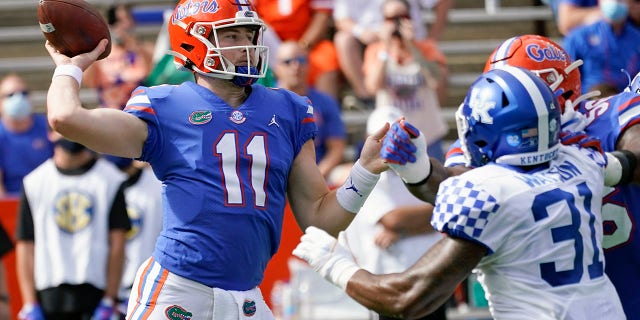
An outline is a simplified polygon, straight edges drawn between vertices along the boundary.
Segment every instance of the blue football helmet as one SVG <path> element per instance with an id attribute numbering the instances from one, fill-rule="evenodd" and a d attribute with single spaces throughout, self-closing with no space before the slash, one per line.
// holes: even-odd
<path id="1" fill-rule="evenodd" d="M 520 67 L 504 66 L 484 73 L 472 84 L 465 99 L 456 113 L 459 138 L 468 164 L 474 167 L 482 166 L 490 162 L 520 166 L 528 166 L 541 164 L 551 160 L 557 156 L 559 146 L 560 120 L 561 110 L 551 89 L 542 79 L 531 72 Z"/>

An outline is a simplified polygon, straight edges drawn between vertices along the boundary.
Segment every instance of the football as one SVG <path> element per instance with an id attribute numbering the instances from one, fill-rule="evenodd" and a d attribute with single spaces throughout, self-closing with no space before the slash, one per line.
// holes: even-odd
<path id="1" fill-rule="evenodd" d="M 93 50 L 101 40 L 107 38 L 109 42 L 105 50 L 100 56 L 98 60 L 102 59 L 108 56 L 111 50 L 111 41 L 109 27 L 105 19 L 99 11 L 86 1 L 82 0 L 39 0 L 37 14 L 40 27 L 46 39 L 60 52 L 70 57 Z"/>

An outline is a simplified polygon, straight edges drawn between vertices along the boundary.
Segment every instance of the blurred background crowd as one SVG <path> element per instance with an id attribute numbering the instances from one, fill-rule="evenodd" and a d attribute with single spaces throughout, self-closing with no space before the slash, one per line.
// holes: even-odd
<path id="1" fill-rule="evenodd" d="M 510 37 L 523 34 L 540 34 L 558 41 L 574 59 L 582 59 L 582 87 L 585 92 L 597 89 L 606 94 L 620 92 L 640 69 L 640 6 L 631 0 L 610 1 L 612 5 L 599 5 L 599 1 L 554 0 L 252 0 L 257 12 L 269 27 L 264 39 L 270 49 L 268 77 L 260 81 L 266 86 L 287 88 L 313 101 L 316 121 L 320 130 L 316 143 L 317 162 L 330 185 L 341 185 L 367 133 L 367 121 L 377 111 L 397 112 L 418 126 L 427 138 L 430 155 L 443 160 L 450 143 L 456 139 L 454 112 L 462 101 L 470 84 L 481 73 L 488 56 L 498 44 Z M 49 135 L 44 112 L 46 93 L 54 66 L 44 49 L 44 39 L 37 24 L 35 4 L 31 1 L 1 0 L 0 5 L 0 127 L 0 221 L 15 243 L 15 212 L 22 185 L 22 178 L 53 155 L 57 140 Z M 81 97 L 87 108 L 123 108 L 132 90 L 139 85 L 176 84 L 194 79 L 191 74 L 175 70 L 171 56 L 166 54 L 168 47 L 166 22 L 176 1 L 167 0 L 94 0 L 89 2 L 102 10 L 110 26 L 113 45 L 110 56 L 92 66 L 84 75 Z M 280 318 L 317 319 L 337 319 L 369 319 L 369 313 L 341 296 L 341 292 L 333 291 L 298 261 L 290 260 L 290 253 L 300 234 L 284 234 L 280 251 L 271 264 L 262 288 L 264 295 Z M 487 317 L 481 289 L 473 279 L 468 279 L 445 306 L 450 318 Z M 21 297 L 15 295 L 15 276 L 12 246 L 7 246 L 3 260 L 7 267 L 0 276 L 0 319 L 9 319 L 9 313 L 19 311 Z M 379 248 L 387 249 L 403 238 L 423 236 L 432 231 L 426 226 L 406 234 L 395 233 L 391 216 L 383 216 L 367 229 L 378 234 L 372 239 Z M 125 171 L 131 163 L 120 159 L 106 159 Z M 421 207 L 412 198 L 388 211 L 397 213 L 401 205 Z M 306 295 L 310 285 L 326 294 L 315 293 L 315 303 Z M 628 3 L 625 13 L 614 3 Z M 293 224 L 283 230 L 296 229 Z M 549 57 L 555 52 L 542 52 Z"/>

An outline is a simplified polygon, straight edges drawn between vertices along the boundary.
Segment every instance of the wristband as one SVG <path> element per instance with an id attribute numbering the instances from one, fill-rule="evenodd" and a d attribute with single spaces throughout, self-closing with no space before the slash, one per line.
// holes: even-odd
<path id="1" fill-rule="evenodd" d="M 346 210 L 355 214 L 358 212 L 366 200 L 368 196 L 377 182 L 380 176 L 379 174 L 374 174 L 370 172 L 361 165 L 358 160 L 354 165 L 348 177 L 343 185 L 337 190 L 336 195 L 338 203 Z"/>
<path id="2" fill-rule="evenodd" d="M 76 80 L 80 88 L 82 81 L 82 76 L 83 72 L 82 69 L 77 66 L 73 65 L 60 65 L 55 68 L 55 70 L 52 79 L 58 76 L 70 76 Z"/>
<path id="3" fill-rule="evenodd" d="M 612 187 L 628 184 L 633 179 L 633 175 L 637 162 L 635 154 L 627 150 L 614 151 L 606 153 L 607 161 L 607 165 L 605 169 L 605 185 Z"/>

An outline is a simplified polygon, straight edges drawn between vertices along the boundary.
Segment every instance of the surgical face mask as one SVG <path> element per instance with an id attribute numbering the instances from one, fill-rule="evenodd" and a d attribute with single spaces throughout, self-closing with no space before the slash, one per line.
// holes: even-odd
<path id="1" fill-rule="evenodd" d="M 604 17 L 609 21 L 614 22 L 619 22 L 623 21 L 627 18 L 628 14 L 628 8 L 627 4 L 623 2 L 607 0 L 602 0 L 604 1 L 600 1 L 600 8 L 603 13 Z"/>
<path id="2" fill-rule="evenodd" d="M 19 92 L 21 93 L 15 93 L 5 98 L 3 105 L 3 115 L 13 118 L 17 120 L 22 120 L 28 118 L 32 113 L 32 107 L 26 93 Z"/>

